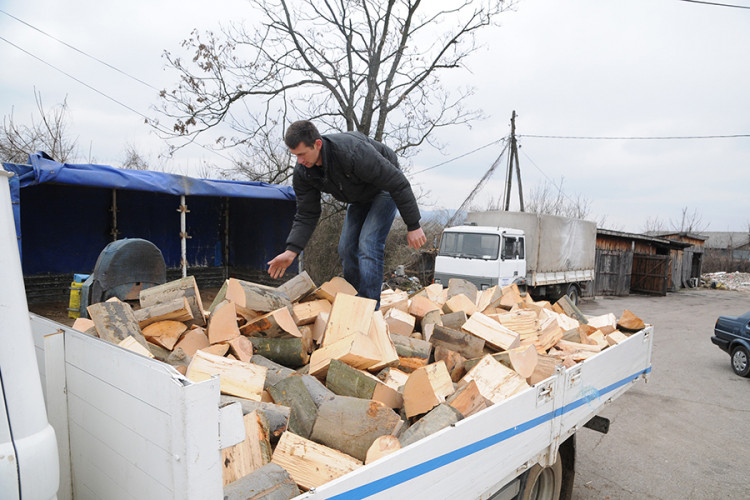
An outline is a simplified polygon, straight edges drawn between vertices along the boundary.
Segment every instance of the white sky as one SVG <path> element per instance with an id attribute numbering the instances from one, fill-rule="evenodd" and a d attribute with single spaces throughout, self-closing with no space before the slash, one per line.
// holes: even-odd
<path id="1" fill-rule="evenodd" d="M 511 112 L 517 110 L 517 134 L 566 136 L 692 136 L 750 134 L 750 10 L 704 5 L 676 0 L 520 0 L 516 10 L 502 15 L 502 27 L 483 32 L 485 47 L 472 56 L 465 69 L 443 74 L 443 83 L 448 87 L 472 85 L 477 89 L 467 105 L 482 109 L 488 118 L 469 129 L 457 127 L 438 138 L 447 146 L 446 155 L 427 148 L 413 159 L 412 172 L 418 172 L 507 136 Z M 605 227 L 640 232 L 647 218 L 677 220 L 685 206 L 701 215 L 712 231 L 746 231 L 750 222 L 750 138 L 687 140 L 567 140 L 520 137 L 520 159 L 525 195 L 546 179 L 563 184 L 564 192 L 572 198 L 581 195 L 591 201 L 591 218 L 606 217 Z M 247 3 L 240 0 L 176 0 L 113 2 L 78 0 L 5 0 L 0 9 L 158 88 L 173 87 L 175 76 L 164 69 L 163 49 L 179 52 L 181 42 L 193 28 L 217 30 L 219 23 L 253 17 Z M 40 92 L 47 108 L 66 99 L 70 109 L 68 133 L 78 141 L 78 161 L 120 165 L 128 143 L 165 170 L 196 175 L 205 163 L 224 162 L 221 158 L 196 146 L 187 149 L 168 162 L 157 158 L 165 147 L 143 122 L 143 118 L 0 40 L 0 114 L 14 113 L 15 121 L 27 124 L 35 110 L 33 88 Z M 148 117 L 159 102 L 155 91 L 91 60 L 0 12 L 0 36 Z M 428 209 L 458 207 L 501 151 L 499 144 L 439 167 L 413 175 L 412 183 L 426 193 Z M 502 196 L 505 161 L 475 200 L 477 206 Z M 731 3 L 750 7 L 750 0 L 726 0 Z"/>

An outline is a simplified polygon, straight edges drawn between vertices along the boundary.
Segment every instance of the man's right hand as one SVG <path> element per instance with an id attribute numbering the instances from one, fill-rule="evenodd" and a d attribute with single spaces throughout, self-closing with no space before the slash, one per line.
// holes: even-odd
<path id="1" fill-rule="evenodd" d="M 268 263 L 269 267 L 268 272 L 271 277 L 275 279 L 282 278 L 286 270 L 293 262 L 297 255 L 298 254 L 290 250 L 287 250 L 280 254 L 270 261 Z"/>

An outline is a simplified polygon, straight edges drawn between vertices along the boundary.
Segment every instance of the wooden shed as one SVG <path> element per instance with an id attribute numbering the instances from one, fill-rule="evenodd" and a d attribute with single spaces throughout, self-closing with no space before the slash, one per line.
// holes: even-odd
<path id="1" fill-rule="evenodd" d="M 654 236 L 603 229 L 597 229 L 595 294 L 624 296 L 634 292 L 659 295 L 666 295 L 667 291 L 672 290 L 672 249 L 684 249 L 692 244 Z"/>
<path id="2" fill-rule="evenodd" d="M 695 287 L 700 283 L 700 277 L 702 270 L 704 251 L 704 244 L 707 237 L 690 233 L 682 232 L 675 232 L 671 233 L 661 233 L 657 235 L 658 237 L 689 244 L 687 247 L 671 249 L 672 258 L 671 269 L 671 284 L 670 291 L 675 291 L 680 288 Z"/>

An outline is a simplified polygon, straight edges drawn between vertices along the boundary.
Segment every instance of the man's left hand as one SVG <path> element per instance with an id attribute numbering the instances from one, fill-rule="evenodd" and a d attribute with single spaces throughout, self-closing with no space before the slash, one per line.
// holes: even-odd
<path id="1" fill-rule="evenodd" d="M 415 230 L 407 232 L 407 238 L 408 246 L 415 249 L 419 249 L 426 241 L 426 237 L 422 228 L 421 227 Z"/>

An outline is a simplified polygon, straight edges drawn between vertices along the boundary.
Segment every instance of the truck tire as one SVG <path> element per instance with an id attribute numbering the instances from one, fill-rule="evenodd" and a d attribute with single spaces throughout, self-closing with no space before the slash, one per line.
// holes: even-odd
<path id="1" fill-rule="evenodd" d="M 733 371 L 738 375 L 744 377 L 750 377 L 750 354 L 744 346 L 738 345 L 732 350 L 731 357 L 731 363 Z"/>
<path id="2" fill-rule="evenodd" d="M 580 290 L 577 284 L 569 284 L 567 289 L 566 294 L 570 300 L 574 305 L 578 305 L 580 296 Z"/>
<path id="3" fill-rule="evenodd" d="M 543 467 L 538 464 L 534 465 L 529 471 L 520 493 L 517 498 L 520 500 L 556 500 L 560 499 L 561 490 L 563 478 L 563 470 L 562 461 L 559 451 L 555 463 L 549 467 Z"/>

